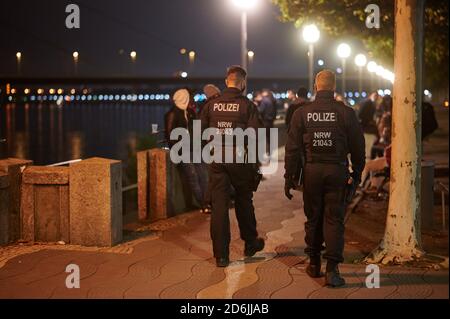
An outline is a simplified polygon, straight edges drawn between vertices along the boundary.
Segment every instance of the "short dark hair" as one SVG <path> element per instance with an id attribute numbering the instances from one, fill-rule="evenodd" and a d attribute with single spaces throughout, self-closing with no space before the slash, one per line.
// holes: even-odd
<path id="1" fill-rule="evenodd" d="M 304 87 L 300 87 L 297 92 L 297 97 L 300 98 L 307 98 L 308 94 L 308 90 Z"/>
<path id="2" fill-rule="evenodd" d="M 244 79 L 247 77 L 247 73 L 245 69 L 238 65 L 232 65 L 234 66 L 230 66 L 227 70 L 227 77 L 228 77 L 233 74 L 233 75 L 237 75 L 236 76 Z"/>

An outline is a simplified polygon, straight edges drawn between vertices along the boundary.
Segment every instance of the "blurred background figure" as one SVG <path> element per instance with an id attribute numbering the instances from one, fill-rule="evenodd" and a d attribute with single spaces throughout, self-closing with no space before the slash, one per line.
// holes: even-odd
<path id="1" fill-rule="evenodd" d="M 221 92 L 219 88 L 216 86 L 212 84 L 208 84 L 204 86 L 203 91 L 207 99 L 199 103 L 199 113 L 201 113 L 205 104 L 211 100 L 216 98 L 220 96 Z"/>
<path id="2" fill-rule="evenodd" d="M 286 112 L 285 124 L 287 129 L 289 129 L 290 123 L 290 122 L 295 111 L 303 106 L 307 103 L 309 102 L 308 97 L 307 98 L 308 93 L 307 89 L 304 87 L 300 87 L 297 92 L 296 97 L 295 99 L 290 102 L 288 108 Z"/>
<path id="3" fill-rule="evenodd" d="M 270 146 L 270 129 L 274 127 L 274 122 L 276 118 L 277 112 L 277 102 L 274 97 L 273 93 L 269 90 L 266 89 L 262 91 L 261 96 L 258 96 L 257 101 L 259 101 L 258 110 L 260 114 L 264 126 L 266 130 L 266 152 L 270 158 L 271 153 Z"/>
<path id="4" fill-rule="evenodd" d="M 170 137 L 172 131 L 179 128 L 187 130 L 191 137 L 191 146 L 192 142 L 193 121 L 196 119 L 195 104 L 191 95 L 187 89 L 180 89 L 175 92 L 173 96 L 173 107 L 165 114 L 165 129 L 166 139 L 170 148 L 171 148 L 181 140 L 171 140 Z M 210 211 L 207 195 L 208 183 L 208 176 L 206 168 L 203 163 L 193 163 L 192 147 L 191 150 L 190 161 L 186 163 L 182 162 L 177 165 L 180 170 L 181 178 L 188 184 L 193 194 L 195 199 L 200 206 L 201 211 L 204 213 L 209 213 Z"/>

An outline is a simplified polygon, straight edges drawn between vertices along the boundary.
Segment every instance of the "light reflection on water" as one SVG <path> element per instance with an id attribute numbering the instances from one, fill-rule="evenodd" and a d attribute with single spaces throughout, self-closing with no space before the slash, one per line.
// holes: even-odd
<path id="1" fill-rule="evenodd" d="M 135 151 L 140 137 L 148 136 L 151 131 L 151 124 L 157 124 L 163 129 L 164 115 L 169 109 L 170 105 L 116 104 L 100 103 L 98 104 L 70 104 L 59 107 L 55 104 L 7 104 L 0 107 L 0 139 L 6 139 L 5 143 L 0 143 L 0 158 L 11 157 L 30 159 L 37 165 L 45 165 L 79 158 L 83 159 L 96 156 L 121 160 L 126 167 L 129 156 L 129 151 Z"/>

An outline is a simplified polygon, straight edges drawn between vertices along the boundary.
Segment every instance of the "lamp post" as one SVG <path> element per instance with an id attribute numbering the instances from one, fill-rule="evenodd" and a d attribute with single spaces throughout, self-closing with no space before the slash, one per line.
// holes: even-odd
<path id="1" fill-rule="evenodd" d="M 22 54 L 20 51 L 16 53 L 17 67 L 17 72 L 20 77 L 21 73 L 21 64 Z"/>
<path id="2" fill-rule="evenodd" d="M 137 52 L 133 50 L 133 51 L 130 52 L 130 56 L 132 64 L 132 74 L 135 75 L 135 64 L 137 57 Z"/>
<path id="3" fill-rule="evenodd" d="M 342 43 L 338 46 L 337 51 L 337 55 L 341 58 L 342 62 L 342 94 L 345 99 L 346 83 L 346 60 L 351 54 L 351 48 L 348 44 L 344 43 Z"/>
<path id="4" fill-rule="evenodd" d="M 363 54 L 359 54 L 355 56 L 355 64 L 357 65 L 358 69 L 359 76 L 358 83 L 358 88 L 360 94 L 362 91 L 362 78 L 363 68 L 367 63 L 367 59 L 365 55 Z"/>
<path id="5" fill-rule="evenodd" d="M 247 70 L 248 54 L 247 41 L 248 43 L 247 26 L 247 11 L 255 6 L 258 0 L 232 0 L 233 4 L 241 10 L 241 64 L 244 69 Z"/>
<path id="6" fill-rule="evenodd" d="M 377 68 L 377 64 L 373 61 L 369 61 L 367 64 L 367 69 L 370 74 L 370 81 L 371 85 L 370 86 L 370 90 L 373 91 L 374 89 L 374 73 L 375 73 Z"/>
<path id="7" fill-rule="evenodd" d="M 78 65 L 79 53 L 76 51 L 74 51 L 72 55 L 73 56 L 74 68 L 74 75 L 77 76 L 78 74 Z"/>
<path id="8" fill-rule="evenodd" d="M 304 41 L 309 45 L 308 53 L 309 59 L 309 91 L 313 96 L 313 88 L 314 66 L 314 45 L 320 38 L 320 32 L 316 25 L 312 24 L 304 26 L 302 33 Z"/>

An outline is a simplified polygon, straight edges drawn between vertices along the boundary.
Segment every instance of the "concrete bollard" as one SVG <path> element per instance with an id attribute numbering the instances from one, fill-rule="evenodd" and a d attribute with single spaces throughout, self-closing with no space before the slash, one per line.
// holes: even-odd
<path id="1" fill-rule="evenodd" d="M 8 220 L 9 186 L 9 182 L 7 173 L 0 172 L 0 245 L 4 245 L 8 244 L 9 238 L 8 234 L 9 224 Z"/>
<path id="2" fill-rule="evenodd" d="M 59 241 L 70 242 L 69 233 L 69 167 L 47 167 L 31 166 L 24 169 L 22 181 L 22 238 L 28 241 L 55 242 Z"/>
<path id="3" fill-rule="evenodd" d="M 149 172 L 150 164 L 150 151 L 148 150 L 137 152 L 137 172 L 138 194 L 138 219 L 141 221 L 148 219 L 150 211 L 150 199 L 149 186 L 150 170 Z"/>
<path id="4" fill-rule="evenodd" d="M 171 162 L 169 150 L 164 149 L 155 149 L 139 152 L 137 157 L 138 163 L 138 196 L 139 216 L 140 220 L 147 219 L 151 222 L 158 220 L 165 219 L 186 211 L 189 205 L 189 201 L 192 201 L 192 195 L 185 186 L 183 190 L 183 184 L 176 165 Z"/>
<path id="5" fill-rule="evenodd" d="M 9 158 L 0 160 L 0 172 L 6 173 L 8 177 L 9 189 L 7 198 L 8 212 L 6 217 L 7 229 L 7 242 L 9 243 L 18 240 L 21 236 L 20 232 L 21 218 L 21 194 L 22 172 L 26 166 L 30 166 L 33 162 L 29 160 L 18 159 L 14 158 Z"/>
<path id="6" fill-rule="evenodd" d="M 122 170 L 120 161 L 100 158 L 91 158 L 70 165 L 70 192 L 70 240 L 72 244 L 77 244 L 87 246 L 111 247 L 122 241 L 123 222 L 122 213 Z"/>

